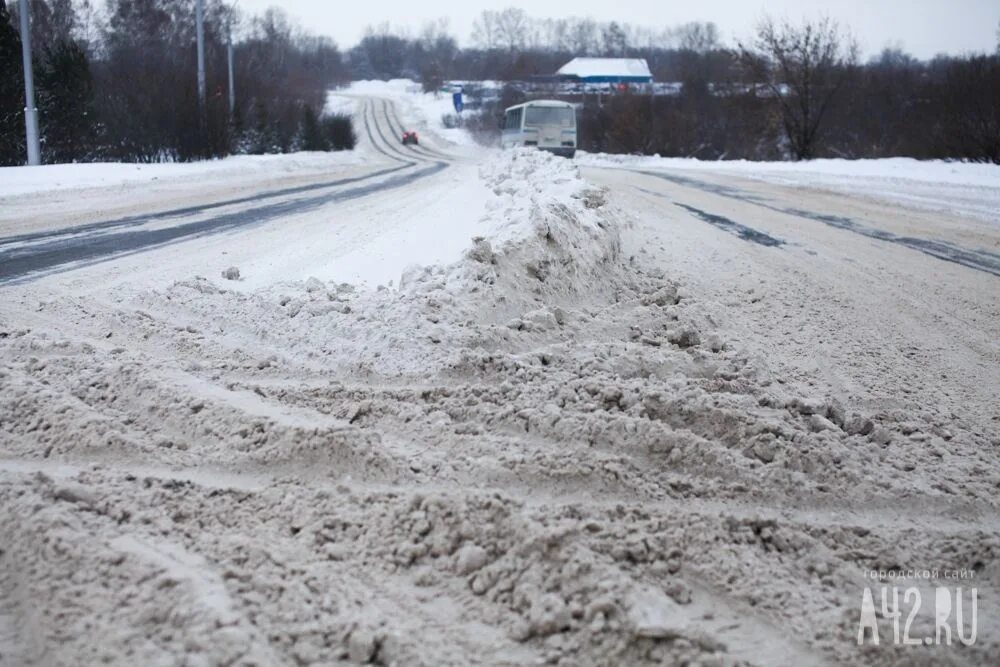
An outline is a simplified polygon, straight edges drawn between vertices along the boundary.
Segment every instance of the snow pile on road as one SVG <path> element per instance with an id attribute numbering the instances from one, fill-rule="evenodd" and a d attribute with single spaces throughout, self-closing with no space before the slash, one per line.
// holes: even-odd
<path id="1" fill-rule="evenodd" d="M 528 149 L 501 153 L 481 167 L 480 176 L 495 197 L 486 202 L 490 231 L 487 238 L 476 239 L 468 257 L 474 264 L 466 263 L 460 272 L 467 277 L 472 273 L 477 281 L 502 282 L 506 291 L 504 296 L 509 302 L 535 294 L 593 294 L 600 280 L 607 280 L 620 256 L 620 230 L 613 214 L 606 205 L 605 193 L 589 185 L 581 179 L 577 167 L 570 162 L 545 153 Z"/>
<path id="2" fill-rule="evenodd" d="M 693 159 L 609 154 L 590 154 L 578 152 L 577 163 L 586 166 L 636 169 L 690 171 L 733 175 L 786 185 L 820 188 L 855 194 L 860 193 L 877 200 L 903 204 L 929 210 L 950 212 L 1000 224 L 1000 169 L 997 165 L 939 161 L 922 161 L 910 158 L 865 159 L 822 159 L 798 162 L 709 161 Z"/>
<path id="3" fill-rule="evenodd" d="M 281 330 L 284 343 L 331 357 L 326 360 L 385 373 L 420 372 L 458 363 L 473 336 L 483 343 L 510 337 L 510 327 L 543 329 L 557 324 L 561 300 L 598 299 L 614 288 L 613 274 L 621 260 L 619 231 L 601 193 L 584 183 L 572 163 L 535 150 L 504 153 L 481 169 L 480 177 L 489 192 L 483 219 L 469 225 L 485 234 L 468 240 L 471 246 L 460 261 L 445 265 L 411 266 L 402 272 L 397 284 L 373 290 L 315 279 L 271 285 L 246 292 L 221 281 L 201 278 L 179 281 L 165 290 L 155 290 L 132 295 L 144 313 L 156 313 L 168 320 L 186 318 L 182 311 L 194 311 L 207 318 L 215 311 L 223 322 L 254 322 L 253 331 Z M 466 325 L 472 319 L 489 325 L 483 330 Z M 263 360 L 249 359 L 251 366 Z"/>

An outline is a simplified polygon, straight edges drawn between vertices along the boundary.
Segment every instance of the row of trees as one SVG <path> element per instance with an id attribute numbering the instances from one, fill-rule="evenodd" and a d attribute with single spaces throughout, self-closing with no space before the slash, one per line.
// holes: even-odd
<path id="1" fill-rule="evenodd" d="M 208 99 L 203 115 L 198 108 L 194 0 L 109 0 L 99 7 L 88 0 L 30 0 L 31 25 L 43 158 L 47 163 L 107 159 L 135 161 L 185 160 L 241 153 L 284 152 L 302 147 L 308 137 L 310 146 L 340 149 L 354 146 L 347 118 L 318 122 L 328 88 L 345 82 L 349 76 L 339 51 L 330 40 L 309 35 L 293 26 L 282 12 L 273 9 L 254 17 L 240 16 L 220 0 L 206 0 L 205 36 Z M 23 71 L 17 9 L 0 0 L 0 164 L 20 164 L 24 162 Z M 226 44 L 231 30 L 239 31 L 235 51 L 236 106 L 229 109 Z"/>
<path id="2" fill-rule="evenodd" d="M 606 103 L 590 100 L 583 110 L 584 146 L 595 151 L 655 153 L 716 159 L 809 159 L 817 157 L 877 157 L 902 156 L 1000 162 L 1000 43 L 996 55 L 941 56 L 923 63 L 894 48 L 864 64 L 859 64 L 857 44 L 847 31 L 828 19 L 796 25 L 764 19 L 759 25 L 754 38 L 731 49 L 713 49 L 700 54 L 692 53 L 677 75 L 684 85 L 675 97 L 618 96 Z"/>
<path id="3" fill-rule="evenodd" d="M 674 27 L 658 28 L 616 22 L 598 22 L 591 18 L 571 17 L 559 19 L 541 19 L 530 17 L 524 9 L 511 7 L 500 11 L 484 10 L 473 25 L 472 41 L 477 47 L 486 50 L 571 52 L 580 56 L 624 56 L 637 49 L 676 49 L 703 52 L 720 46 L 719 32 L 714 23 L 693 22 Z"/>
<path id="4" fill-rule="evenodd" d="M 447 20 L 430 21 L 414 36 L 387 23 L 369 27 L 359 44 L 349 51 L 350 71 L 353 79 L 378 79 L 409 78 L 422 81 L 429 90 L 444 79 L 512 81 L 538 75 L 550 75 L 569 59 L 576 56 L 642 57 L 647 59 L 656 80 L 671 80 L 691 54 L 707 55 L 721 48 L 718 28 L 712 23 L 695 22 L 659 30 L 615 22 L 601 23 L 589 18 L 533 19 L 522 9 L 510 8 L 500 11 L 485 10 L 475 23 L 470 48 L 460 48 L 455 37 L 449 33 Z"/>
<path id="5" fill-rule="evenodd" d="M 492 45 L 487 54 L 503 62 L 516 79 L 553 71 L 574 54 L 566 51 L 565 36 L 585 35 L 575 41 L 588 53 L 646 58 L 657 81 L 681 82 L 680 93 L 669 97 L 638 94 L 586 96 L 580 116 L 582 148 L 594 151 L 645 153 L 713 159 L 809 159 L 815 157 L 871 157 L 904 156 L 1000 162 L 1000 27 L 996 53 L 935 58 L 924 63 L 896 49 L 888 49 L 865 64 L 859 61 L 858 47 L 848 30 L 828 19 L 796 24 L 763 19 L 752 38 L 731 48 L 721 44 L 715 26 L 695 23 L 660 32 L 569 19 L 565 21 L 532 21 L 518 9 L 483 13 L 473 34 L 478 45 Z M 523 101 L 531 95 L 511 86 L 487 114 L 491 117 L 468 123 L 489 133 L 503 107 Z M 466 64 L 486 62 L 483 54 L 473 50 Z"/>
<path id="6" fill-rule="evenodd" d="M 299 30 L 277 9 L 254 17 L 241 16 L 222 0 L 207 0 L 206 43 L 209 97 L 204 116 L 199 113 L 195 75 L 194 0 L 73 0 L 29 0 L 45 161 L 191 159 L 237 152 L 277 152 L 305 148 L 341 148 L 354 145 L 349 120 L 320 117 L 326 90 L 349 80 L 411 78 L 422 81 L 426 91 L 438 90 L 445 80 L 523 81 L 537 75 L 550 75 L 571 58 L 580 55 L 645 58 L 656 81 L 681 82 L 678 95 L 652 96 L 635 93 L 586 97 L 581 114 L 581 145 L 588 150 L 722 158 L 772 159 L 777 158 L 914 156 L 1000 161 L 1000 45 L 995 55 L 942 56 L 925 63 L 893 49 L 864 64 L 849 33 L 827 19 L 801 25 L 763 21 L 751 41 L 730 46 L 723 44 L 714 23 L 693 23 L 662 30 L 583 18 L 533 19 L 521 9 L 487 10 L 476 20 L 470 48 L 460 48 L 445 20 L 429 22 L 414 36 L 385 25 L 369 28 L 358 44 L 343 55 L 331 41 Z M 5 0 L 0 0 L 0 164 L 18 164 L 24 160 L 20 37 Z M 526 99 L 523 87 L 509 86 L 500 102 L 468 124 L 494 132 L 503 106 Z M 237 104 L 229 109 L 226 74 L 226 41 L 231 30 L 237 34 L 235 49 Z"/>
<path id="7" fill-rule="evenodd" d="M 691 23 L 663 30 L 578 18 L 534 19 L 521 9 L 485 10 L 474 24 L 471 48 L 460 49 L 443 22 L 430 24 L 415 38 L 384 25 L 372 29 L 349 54 L 352 78 L 412 78 L 422 81 L 426 90 L 437 90 L 444 79 L 520 81 L 551 74 L 571 58 L 580 55 L 645 58 L 656 81 L 681 83 L 679 95 L 652 97 L 640 94 L 586 97 L 581 115 L 581 146 L 594 151 L 653 153 L 711 159 L 753 159 L 904 156 L 1000 161 L 1000 28 L 996 55 L 940 56 L 926 63 L 891 48 L 864 64 L 859 59 L 857 45 L 848 30 L 827 19 L 799 24 L 763 20 L 750 40 L 727 47 L 713 23 Z M 466 125 L 495 136 L 502 107 L 528 99 L 523 87 L 510 86 L 482 118 L 465 118 Z"/>

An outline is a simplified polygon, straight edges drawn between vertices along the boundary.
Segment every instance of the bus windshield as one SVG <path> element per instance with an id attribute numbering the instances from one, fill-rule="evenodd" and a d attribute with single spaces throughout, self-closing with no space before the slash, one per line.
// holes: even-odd
<path id="1" fill-rule="evenodd" d="M 573 127 L 575 123 L 575 114 L 573 109 L 568 107 L 557 107 L 527 106 L 524 126 L 552 126 Z"/>

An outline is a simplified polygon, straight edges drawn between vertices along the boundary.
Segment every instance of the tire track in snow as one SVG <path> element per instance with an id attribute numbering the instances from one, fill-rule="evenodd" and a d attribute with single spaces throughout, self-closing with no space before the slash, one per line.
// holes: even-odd
<path id="1" fill-rule="evenodd" d="M 884 230 L 862 224 L 846 216 L 827 214 L 773 204 L 768 200 L 733 187 L 716 185 L 688 177 L 644 170 L 629 170 L 637 173 L 661 179 L 681 186 L 695 189 L 761 207 L 771 211 L 812 221 L 875 240 L 896 244 L 941 260 L 1000 277 L 1000 257 L 988 251 L 967 249 L 943 241 L 900 235 Z"/>
<path id="2" fill-rule="evenodd" d="M 370 104 L 370 99 L 365 98 L 362 104 L 362 120 L 369 142 L 374 150 L 384 156 L 396 162 L 404 162 L 406 166 L 411 166 L 415 164 L 413 161 L 402 155 L 387 151 L 385 147 L 379 144 L 376 140 L 372 130 L 373 122 L 369 120 Z"/>
<path id="3" fill-rule="evenodd" d="M 395 132 L 401 136 L 405 128 L 399 116 L 397 107 L 392 101 L 382 99 L 383 113 L 390 126 L 394 128 Z M 433 159 L 445 159 L 450 161 L 452 158 L 440 152 L 419 144 L 412 147 L 415 151 L 422 153 Z"/>
<path id="4" fill-rule="evenodd" d="M 448 166 L 444 163 L 438 163 L 409 173 L 393 176 L 383 181 L 304 199 L 279 202 L 252 209 L 224 214 L 208 219 L 164 228 L 123 231 L 94 238 L 71 238 L 58 240 L 25 250 L 0 254 L 0 284 L 17 282 L 62 270 L 77 268 L 115 257 L 120 257 L 211 234 L 243 229 L 289 216 L 316 210 L 324 206 L 408 185 L 419 179 L 437 173 Z"/>
<path id="5" fill-rule="evenodd" d="M 370 142 L 377 152 L 396 162 L 405 161 L 405 165 L 376 171 L 363 175 L 293 187 L 279 189 L 202 205 L 182 207 L 147 214 L 133 215 L 112 220 L 79 225 L 68 228 L 8 236 L 0 238 L 0 248 L 43 240 L 64 237 L 68 234 L 89 234 L 124 227 L 140 226 L 153 222 L 202 213 L 226 207 L 256 202 L 273 198 L 290 196 L 358 182 L 390 174 L 415 164 L 413 156 L 397 151 L 393 154 L 381 147 L 372 135 L 371 127 L 376 121 L 369 121 L 365 114 L 372 101 L 369 97 L 362 102 L 362 121 Z M 390 150 L 395 147 L 389 144 Z"/>
<path id="6" fill-rule="evenodd" d="M 416 151 L 408 153 L 397 144 L 387 138 L 385 131 L 387 129 L 391 137 L 394 132 L 392 123 L 386 107 L 388 100 L 381 100 L 383 107 L 383 114 L 387 128 L 380 123 L 376 110 L 376 98 L 368 98 L 366 108 L 368 114 L 365 118 L 369 137 L 376 149 L 384 154 L 389 155 L 385 150 L 379 148 L 375 143 L 371 131 L 372 126 L 381 139 L 384 147 L 388 147 L 393 152 L 414 163 L 432 163 L 443 167 L 447 166 L 451 158 L 443 158 L 449 161 L 445 162 L 432 156 L 430 157 Z M 369 114 L 372 121 L 367 120 Z"/>
<path id="7" fill-rule="evenodd" d="M 367 98 L 365 106 L 365 116 L 366 130 L 373 145 L 380 153 L 396 160 L 401 160 L 414 166 L 418 162 L 423 162 L 427 161 L 421 156 L 413 155 L 408 155 L 401 150 L 397 145 L 389 141 L 386 137 L 382 127 L 378 122 L 376 117 L 374 100 Z M 376 142 L 372 133 L 373 129 L 381 140 L 381 146 Z"/>
<path id="8" fill-rule="evenodd" d="M 351 184 L 391 174 L 404 169 L 407 165 L 380 170 L 359 176 L 265 192 L 258 194 L 202 205 L 184 207 L 147 214 L 129 216 L 112 220 L 86 224 L 55 230 L 11 236 L 0 238 L 0 248 L 73 235 L 86 235 L 126 227 L 140 226 L 153 222 L 197 214 L 227 207 L 284 197 Z"/>

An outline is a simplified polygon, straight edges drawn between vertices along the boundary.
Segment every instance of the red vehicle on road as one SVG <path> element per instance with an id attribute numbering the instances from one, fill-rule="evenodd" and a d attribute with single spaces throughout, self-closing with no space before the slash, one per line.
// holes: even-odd
<path id="1" fill-rule="evenodd" d="M 417 132 L 408 130 L 403 132 L 402 139 L 402 143 L 405 145 L 418 145 L 419 143 Z"/>

